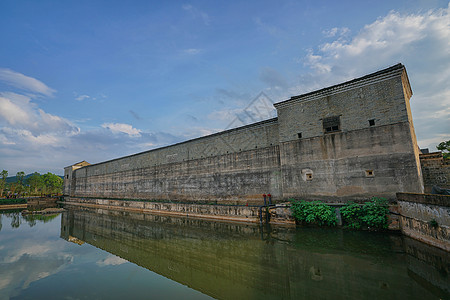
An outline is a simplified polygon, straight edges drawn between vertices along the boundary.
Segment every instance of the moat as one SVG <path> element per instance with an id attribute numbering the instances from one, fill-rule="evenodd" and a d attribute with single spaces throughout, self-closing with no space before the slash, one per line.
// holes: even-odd
<path id="1" fill-rule="evenodd" d="M 66 206 L 64 213 L 41 216 L 23 216 L 18 212 L 0 212 L 0 299 L 205 299 L 209 298 L 224 299 L 450 299 L 450 254 L 396 233 L 350 231 L 339 229 L 276 227 L 219 222 L 99 209 L 74 208 Z"/>

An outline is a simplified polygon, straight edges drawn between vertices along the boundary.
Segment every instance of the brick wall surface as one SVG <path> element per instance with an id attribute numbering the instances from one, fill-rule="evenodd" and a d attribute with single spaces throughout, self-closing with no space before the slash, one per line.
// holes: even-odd
<path id="1" fill-rule="evenodd" d="M 430 193 L 433 186 L 437 186 L 443 188 L 450 189 L 450 160 L 444 160 L 441 152 L 434 152 L 436 153 L 422 154 L 420 156 L 420 160 L 423 176 L 424 184 L 424 188 L 426 193 Z"/>

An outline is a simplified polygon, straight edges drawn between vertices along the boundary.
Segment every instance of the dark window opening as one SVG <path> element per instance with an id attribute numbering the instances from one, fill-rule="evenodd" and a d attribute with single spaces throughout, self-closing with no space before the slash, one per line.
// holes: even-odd
<path id="1" fill-rule="evenodd" d="M 374 126 L 375 124 L 375 119 L 371 119 L 370 121 L 369 119 L 369 124 L 370 126 Z"/>
<path id="2" fill-rule="evenodd" d="M 302 138 L 302 133 L 301 132 L 297 134 L 298 138 Z"/>
<path id="3" fill-rule="evenodd" d="M 374 177 L 374 171 L 372 170 L 366 170 L 365 173 L 366 177 Z"/>
<path id="4" fill-rule="evenodd" d="M 69 175 L 66 175 L 67 180 L 69 177 Z"/>
<path id="5" fill-rule="evenodd" d="M 332 117 L 328 117 L 323 119 L 323 128 L 325 133 L 331 132 L 335 132 L 340 130 L 340 116 L 334 116 Z"/>
<path id="6" fill-rule="evenodd" d="M 307 173 L 306 175 L 306 179 L 308 180 L 312 180 L 313 177 L 311 173 Z"/>

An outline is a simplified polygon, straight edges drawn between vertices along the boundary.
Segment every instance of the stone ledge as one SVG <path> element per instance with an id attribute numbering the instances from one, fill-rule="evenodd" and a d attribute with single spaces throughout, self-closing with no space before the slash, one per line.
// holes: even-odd
<path id="1" fill-rule="evenodd" d="M 450 239 L 449 241 L 450 231 L 447 226 L 439 226 L 435 228 L 427 222 L 421 220 L 400 216 L 401 229 L 402 233 L 410 237 L 425 243 L 442 249 L 449 252 L 450 250 Z"/>
<path id="2" fill-rule="evenodd" d="M 446 207 L 450 207 L 450 195 L 425 194 L 411 193 L 396 193 L 397 201 L 403 201 L 417 203 L 432 205 L 436 205 Z"/>

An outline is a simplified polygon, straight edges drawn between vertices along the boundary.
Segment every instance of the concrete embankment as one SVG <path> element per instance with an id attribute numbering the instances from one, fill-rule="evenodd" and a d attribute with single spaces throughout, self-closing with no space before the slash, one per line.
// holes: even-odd
<path id="1" fill-rule="evenodd" d="M 25 203 L 23 204 L 4 204 L 0 205 L 0 210 L 4 210 L 19 209 L 23 209 L 27 208 L 27 204 Z"/>
<path id="2" fill-rule="evenodd" d="M 290 208 L 290 202 L 275 204 L 277 205 L 255 205 L 251 206 L 241 205 L 200 204 L 192 203 L 166 202 L 135 201 L 111 199 L 88 198 L 76 197 L 65 197 L 66 204 L 96 208 L 100 208 L 130 211 L 177 216 L 191 217 L 195 218 L 220 220 L 255 223 L 260 222 L 278 225 L 295 225 L 296 223 Z M 389 230 L 399 230 L 398 222 L 397 205 L 390 205 Z M 339 203 L 331 203 L 330 205 L 335 208 L 338 220 L 342 220 L 341 219 L 339 209 L 345 204 Z M 342 226 L 342 222 L 338 221 L 338 226 Z"/>
<path id="3" fill-rule="evenodd" d="M 413 238 L 450 252 L 450 196 L 446 195 L 423 194 L 405 193 L 398 193 L 397 198 L 400 216 L 400 226 L 402 233 Z"/>
<path id="4" fill-rule="evenodd" d="M 254 223 L 259 222 L 261 218 L 265 217 L 265 211 L 258 206 L 226 205 L 193 204 L 183 203 L 157 202 L 103 199 L 70 197 L 64 197 L 64 204 L 89 207 L 131 211 L 148 213 L 168 215 L 209 219 L 240 222 L 250 222 Z"/>

